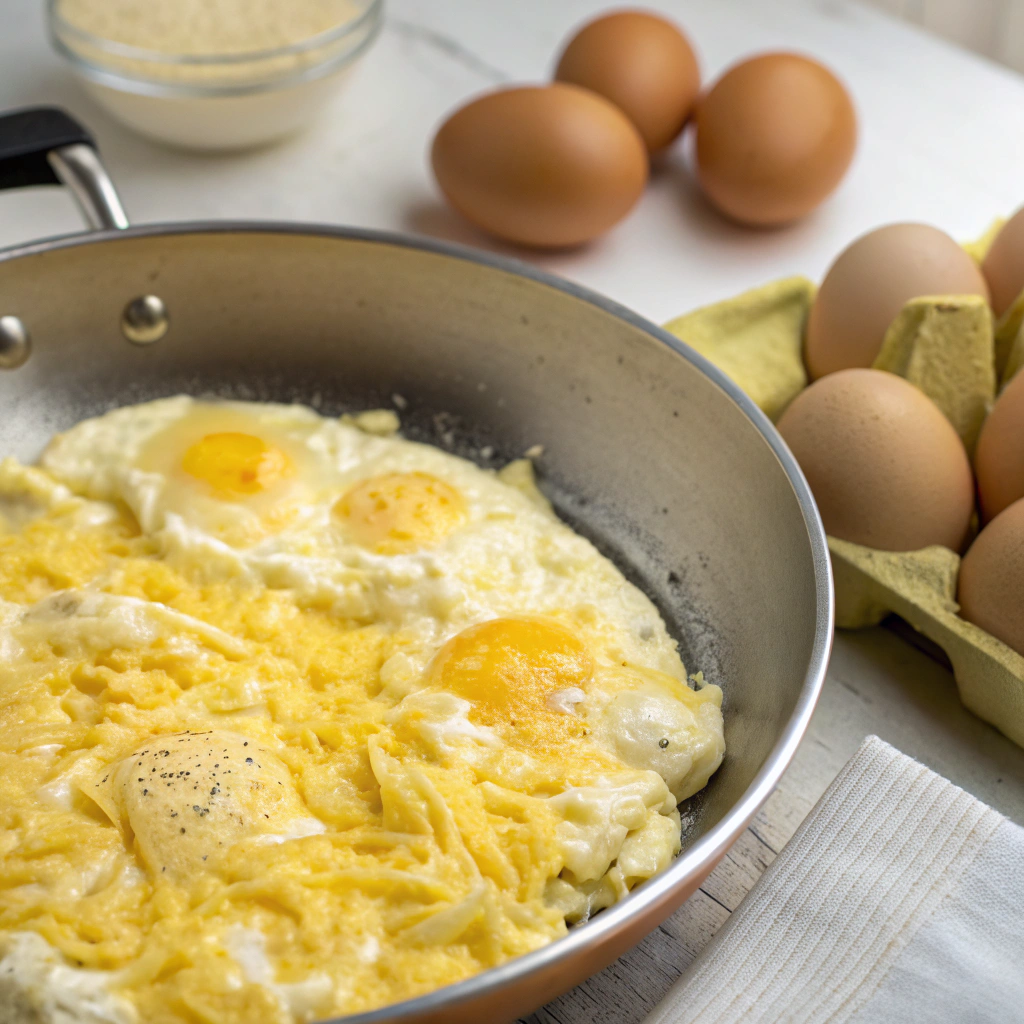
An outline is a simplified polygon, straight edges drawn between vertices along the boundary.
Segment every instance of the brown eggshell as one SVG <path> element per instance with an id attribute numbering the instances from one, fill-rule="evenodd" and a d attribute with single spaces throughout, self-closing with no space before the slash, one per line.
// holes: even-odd
<path id="1" fill-rule="evenodd" d="M 859 237 L 838 256 L 826 274 L 811 309 L 806 329 L 804 355 L 810 376 L 815 379 L 842 369 L 870 366 L 879 353 L 888 327 L 910 299 L 929 295 L 979 295 L 988 300 L 988 288 L 975 262 L 950 236 L 936 228 L 924 224 L 903 223 L 884 226 Z"/>
<path id="2" fill-rule="evenodd" d="M 1003 390 L 985 421 L 980 432 L 974 458 L 981 511 L 983 521 L 991 520 L 1013 503 L 1024 497 L 1024 373 L 1018 373 Z"/>
<path id="3" fill-rule="evenodd" d="M 982 270 L 990 288 L 993 310 L 1000 317 L 1012 304 L 1024 288 L 1024 206 L 1006 222 L 993 241 L 982 264 Z"/>
<path id="4" fill-rule="evenodd" d="M 642 139 L 628 118 L 613 104 L 592 92 L 573 85 L 558 83 L 548 86 L 503 89 L 481 97 L 458 110 L 439 129 L 432 145 L 432 166 L 439 185 L 451 204 L 470 220 L 496 236 L 532 247 L 562 247 L 587 242 L 610 228 L 627 214 L 642 194 L 648 176 L 648 156 Z"/>
<path id="5" fill-rule="evenodd" d="M 1004 510 L 982 530 L 962 560 L 958 581 L 958 598 L 961 616 L 1002 641 L 1019 653 L 1024 654 L 1024 501 L 1017 501 Z"/>
<path id="6" fill-rule="evenodd" d="M 697 172 L 706 195 L 721 211 L 743 224 L 770 226 L 792 222 L 813 210 L 839 185 L 853 157 L 857 135 L 856 114 L 846 89 L 828 69 L 813 60 L 791 53 L 770 53 L 746 60 L 727 71 L 699 103 L 695 117 Z"/>
<path id="7" fill-rule="evenodd" d="M 883 371 L 856 369 L 834 373 L 814 383 L 794 398 L 777 425 L 805 474 L 819 508 L 826 531 L 835 537 L 873 548 L 892 551 L 911 551 L 937 544 L 959 551 L 965 542 L 973 506 L 973 482 L 966 452 L 951 423 L 923 393 L 901 378 Z"/>
<path id="8" fill-rule="evenodd" d="M 590 89 L 617 105 L 636 126 L 651 154 L 664 149 L 678 136 L 691 113 L 700 89 L 700 74 L 697 60 L 690 42 L 677 26 L 655 14 L 642 11 L 623 10 L 609 13 L 585 25 L 568 43 L 557 64 L 555 79 Z"/>

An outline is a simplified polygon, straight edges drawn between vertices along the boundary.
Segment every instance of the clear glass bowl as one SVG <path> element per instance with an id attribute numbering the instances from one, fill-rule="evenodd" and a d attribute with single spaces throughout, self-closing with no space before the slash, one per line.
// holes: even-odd
<path id="1" fill-rule="evenodd" d="M 105 35 L 82 26 L 83 14 L 109 17 L 118 11 L 117 0 L 94 0 L 90 11 L 89 0 L 47 0 L 48 27 L 53 45 L 69 62 L 88 92 L 118 120 L 144 135 L 175 146 L 209 150 L 236 149 L 268 143 L 306 127 L 343 82 L 349 70 L 376 38 L 383 19 L 383 0 L 335 0 L 332 10 L 338 22 L 323 31 L 276 46 L 252 48 L 248 45 L 259 40 L 259 30 L 240 31 L 234 45 L 210 46 L 210 31 L 191 40 L 190 52 L 168 52 L 184 48 L 182 21 L 169 22 L 160 48 L 134 45 L 123 40 L 132 33 L 112 22 Z M 166 10 L 174 5 L 149 0 L 150 10 Z M 131 10 L 132 0 L 121 0 L 121 8 Z M 149 27 L 159 33 L 158 24 Z"/>

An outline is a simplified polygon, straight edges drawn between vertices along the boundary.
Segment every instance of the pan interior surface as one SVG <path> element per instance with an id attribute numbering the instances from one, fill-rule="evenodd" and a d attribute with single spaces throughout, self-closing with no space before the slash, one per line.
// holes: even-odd
<path id="1" fill-rule="evenodd" d="M 0 372 L 0 451 L 31 462 L 54 433 L 113 407 L 173 394 L 300 402 L 328 414 L 382 407 L 399 409 L 405 433 L 496 468 L 532 449 L 541 485 L 563 517 L 611 557 L 659 606 L 688 666 L 723 688 L 727 758 L 707 789 L 684 808 L 683 852 L 676 864 L 633 896 L 551 947 L 432 996 L 358 1018 L 379 1021 L 467 1021 L 486 1007 L 476 1000 L 518 984 L 521 994 L 502 1003 L 514 1017 L 607 963 L 640 925 L 647 931 L 702 879 L 767 794 L 802 732 L 823 675 L 831 628 L 828 574 L 820 526 L 785 457 L 722 384 L 636 317 L 535 274 L 437 249 L 358 233 L 237 228 L 138 230 L 81 244 L 43 245 L 0 259 L 0 295 L 32 333 L 32 356 L 21 368 Z M 121 322 L 125 305 L 146 294 L 162 299 L 171 324 L 163 338 L 144 346 L 127 341 Z M 588 932 L 601 939 L 603 952 L 586 955 Z"/>

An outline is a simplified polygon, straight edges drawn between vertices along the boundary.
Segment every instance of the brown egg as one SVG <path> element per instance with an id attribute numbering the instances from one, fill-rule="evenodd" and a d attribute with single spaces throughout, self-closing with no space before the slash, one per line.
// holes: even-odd
<path id="1" fill-rule="evenodd" d="M 1006 222 L 994 240 L 982 264 L 982 270 L 991 291 L 993 311 L 1000 317 L 1012 304 L 1024 288 L 1024 206 Z"/>
<path id="2" fill-rule="evenodd" d="M 826 274 L 809 314 L 805 339 L 805 360 L 812 380 L 848 367 L 870 367 L 880 350 L 888 327 L 909 300 L 926 295 L 978 295 L 989 298 L 986 283 L 973 259 L 948 235 L 929 225 L 908 223 L 887 225 L 855 239 L 836 259 Z"/>
<path id="3" fill-rule="evenodd" d="M 982 530 L 962 560 L 958 582 L 958 598 L 961 616 L 999 639 L 1019 653 L 1024 654 L 1024 501 L 1017 501 L 1004 510 Z"/>
<path id="4" fill-rule="evenodd" d="M 1024 373 L 1018 373 L 1003 390 L 982 426 L 974 456 L 974 463 L 983 522 L 991 520 L 1011 504 L 1024 497 Z"/>
<path id="5" fill-rule="evenodd" d="M 743 224 L 770 226 L 792 222 L 813 210 L 839 185 L 854 155 L 857 132 L 856 117 L 850 97 L 838 79 L 820 63 L 792 53 L 769 53 L 739 63 L 724 74 L 698 104 L 695 120 L 698 177 L 706 195 L 721 211 Z"/>
<path id="6" fill-rule="evenodd" d="M 923 393 L 900 377 L 878 370 L 852 369 L 832 374 L 810 385 L 794 399 L 779 421 L 778 428 L 804 472 L 817 503 L 827 533 L 835 537 L 881 550 L 910 551 L 937 544 L 959 551 L 965 540 L 973 507 L 973 482 L 966 452 L 951 423 Z"/>
<path id="7" fill-rule="evenodd" d="M 562 247 L 589 241 L 623 219 L 642 194 L 648 175 L 648 156 L 642 139 L 628 118 L 613 104 L 592 92 L 573 85 L 558 83 L 549 86 L 511 88 L 489 93 L 456 111 L 436 132 L 431 155 L 434 174 L 444 194 L 458 211 L 482 228 L 502 238 L 529 246 Z"/>
<path id="8" fill-rule="evenodd" d="M 585 25 L 570 41 L 560 57 L 555 74 L 557 80 L 585 87 L 601 95 L 619 107 L 634 123 L 651 153 L 664 149 L 679 135 L 692 110 L 700 89 L 700 75 L 696 57 L 688 39 L 674 24 L 656 14 L 641 11 L 623 10 L 608 13 Z"/>

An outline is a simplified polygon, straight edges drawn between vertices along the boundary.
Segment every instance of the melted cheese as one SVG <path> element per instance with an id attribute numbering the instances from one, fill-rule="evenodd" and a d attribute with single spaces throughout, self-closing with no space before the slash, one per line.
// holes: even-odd
<path id="1" fill-rule="evenodd" d="M 704 784 L 724 752 L 718 688 L 693 689 L 653 606 L 539 500 L 523 465 L 503 481 L 437 451 L 281 406 L 207 409 L 175 398 L 84 423 L 54 444 L 44 471 L 0 463 L 0 1024 L 286 1024 L 371 1009 L 451 983 L 547 943 L 666 865 L 680 845 L 676 800 Z"/>

